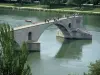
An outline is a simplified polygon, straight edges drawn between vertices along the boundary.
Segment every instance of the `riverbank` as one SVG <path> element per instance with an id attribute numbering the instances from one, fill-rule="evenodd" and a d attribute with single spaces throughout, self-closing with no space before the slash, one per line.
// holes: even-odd
<path id="1" fill-rule="evenodd" d="M 86 10 L 85 9 L 83 10 L 79 10 L 74 8 L 76 7 L 70 8 L 66 8 L 68 7 L 63 8 L 51 9 L 45 8 L 44 9 L 42 5 L 32 6 L 23 6 L 19 7 L 21 6 L 16 6 L 13 4 L 1 4 L 0 2 L 0 8 L 7 8 L 11 9 L 15 10 L 13 9 L 24 10 L 31 10 L 42 11 L 46 11 L 57 12 L 70 13 L 68 14 L 78 13 L 83 14 L 96 15 L 100 15 L 100 8 L 96 8 L 92 9 L 88 10 L 90 9 Z"/>

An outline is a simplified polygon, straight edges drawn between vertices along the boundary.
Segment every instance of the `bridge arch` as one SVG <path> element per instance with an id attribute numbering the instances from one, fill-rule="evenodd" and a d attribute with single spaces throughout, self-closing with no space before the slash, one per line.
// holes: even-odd
<path id="1" fill-rule="evenodd" d="M 64 35 L 65 37 L 66 35 L 70 36 L 70 35 L 68 31 L 64 26 L 64 25 L 57 23 L 56 25 L 53 21 L 53 23 L 48 24 L 50 23 L 48 23 L 35 26 L 25 27 L 26 28 L 21 28 L 14 30 L 15 35 L 14 33 L 15 40 L 16 40 L 20 46 L 22 43 L 22 42 L 26 41 L 27 42 L 28 41 L 37 42 L 40 37 L 42 34 L 49 26 L 54 25 L 58 27 L 62 32 Z"/>
<path id="2" fill-rule="evenodd" d="M 71 36 L 72 36 L 71 30 L 74 29 L 78 28 L 78 26 L 79 28 L 82 21 L 79 22 L 81 23 L 77 24 L 76 25 L 75 19 L 76 21 L 76 18 L 78 18 L 81 20 L 83 20 L 78 17 L 72 18 L 74 17 L 69 17 L 71 18 L 66 19 L 68 18 L 62 18 L 56 21 L 52 20 L 49 21 L 49 23 L 44 22 L 36 23 L 38 24 L 27 25 L 15 28 L 14 31 L 15 34 L 14 35 L 15 39 L 18 43 L 20 46 L 24 40 L 25 41 L 27 42 L 28 40 L 32 40 L 33 42 L 37 42 L 41 35 L 45 30 L 46 29 L 50 26 L 52 25 L 56 25 L 62 32 L 64 35 L 65 37 L 66 35 L 70 37 Z"/>
<path id="3" fill-rule="evenodd" d="M 61 29 L 60 30 L 63 34 L 65 37 L 66 35 L 70 36 L 70 33 L 68 31 L 63 25 L 59 24 L 54 24 L 59 28 L 57 29 Z"/>

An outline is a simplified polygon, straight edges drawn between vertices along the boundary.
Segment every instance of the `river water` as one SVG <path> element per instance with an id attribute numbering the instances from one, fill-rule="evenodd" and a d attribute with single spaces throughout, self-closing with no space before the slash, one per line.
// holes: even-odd
<path id="1" fill-rule="evenodd" d="M 59 75 L 76 74 L 83 75 L 83 72 L 87 72 L 88 70 L 88 64 L 89 66 L 90 62 L 94 62 L 99 59 L 100 59 L 100 24 L 100 16 L 95 16 L 83 15 L 83 21 L 84 26 L 92 35 L 92 40 L 65 40 L 62 38 L 56 37 L 56 32 L 58 28 L 54 25 L 51 25 L 49 28 L 45 29 L 45 30 L 38 41 L 41 43 L 41 50 L 40 52 L 30 53 L 28 58 L 28 62 L 31 68 L 32 75 Z M 30 24 L 32 23 L 28 23 L 24 21 L 27 20 L 32 20 L 32 22 L 37 22 L 44 21 L 44 19 L 49 18 L 55 17 L 57 16 L 61 16 L 65 13 L 50 12 L 46 12 L 32 11 L 26 11 L 24 10 L 20 11 L 16 10 L 0 9 L 0 23 L 4 23 L 3 22 L 10 24 L 13 27 L 17 27 L 17 26 Z"/>

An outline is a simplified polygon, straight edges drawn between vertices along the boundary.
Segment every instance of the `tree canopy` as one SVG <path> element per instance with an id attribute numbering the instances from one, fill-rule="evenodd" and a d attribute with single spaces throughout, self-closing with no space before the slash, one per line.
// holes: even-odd
<path id="1" fill-rule="evenodd" d="M 81 5 L 87 1 L 88 0 L 73 0 L 73 2 L 79 6 L 81 9 Z"/>
<path id="2" fill-rule="evenodd" d="M 0 75 L 31 75 L 30 71 L 30 67 L 26 65 L 28 54 L 27 46 L 25 42 L 23 43 L 22 47 L 19 46 L 14 39 L 14 30 L 7 24 L 1 24 L 0 27 Z"/>
<path id="3" fill-rule="evenodd" d="M 100 1 L 100 0 L 90 0 L 90 1 L 93 5 L 97 5 Z"/>
<path id="4" fill-rule="evenodd" d="M 88 74 L 85 75 L 100 75 L 100 60 L 98 60 L 94 63 L 90 63 L 89 67 L 89 71 Z"/>

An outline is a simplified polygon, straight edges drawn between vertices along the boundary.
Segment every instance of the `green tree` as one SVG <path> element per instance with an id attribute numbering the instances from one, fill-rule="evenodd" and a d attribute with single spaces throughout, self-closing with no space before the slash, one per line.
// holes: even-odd
<path id="1" fill-rule="evenodd" d="M 59 6 L 65 2 L 62 0 L 42 0 L 41 2 L 46 5 L 47 5 L 51 8 L 52 7 Z"/>
<path id="2" fill-rule="evenodd" d="M 86 75 L 100 75 L 100 60 L 98 60 L 94 63 L 90 63 L 89 69 L 89 73 Z"/>
<path id="3" fill-rule="evenodd" d="M 97 5 L 100 1 L 100 0 L 90 0 L 90 1 L 93 5 Z"/>
<path id="4" fill-rule="evenodd" d="M 14 37 L 14 30 L 7 24 L 1 24 L 0 27 L 0 75 L 31 75 L 30 71 L 30 67 L 26 65 L 27 58 L 28 56 L 28 52 L 27 47 L 25 41 L 20 49 L 19 45 L 15 42 Z M 18 50 L 20 51 L 17 51 Z"/>
<path id="5" fill-rule="evenodd" d="M 18 3 L 22 6 L 24 2 L 22 1 L 24 0 L 17 0 Z"/>
<path id="6" fill-rule="evenodd" d="M 86 2 L 88 0 L 73 0 L 74 3 L 78 5 L 78 7 L 80 7 L 81 9 L 82 4 Z"/>
<path id="7" fill-rule="evenodd" d="M 4 0 L 0 0 L 0 2 L 6 2 Z"/>
<path id="8" fill-rule="evenodd" d="M 44 4 L 50 5 L 51 4 L 59 4 L 63 3 L 63 0 L 44 0 L 40 1 L 45 3 Z"/>

